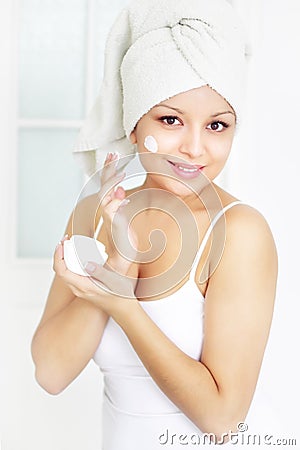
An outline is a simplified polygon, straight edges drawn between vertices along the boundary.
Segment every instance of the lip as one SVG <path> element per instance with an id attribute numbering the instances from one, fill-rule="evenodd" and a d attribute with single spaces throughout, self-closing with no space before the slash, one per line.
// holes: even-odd
<path id="1" fill-rule="evenodd" d="M 196 165 L 192 165 L 181 163 L 176 163 L 169 160 L 166 161 L 170 164 L 170 165 L 175 173 L 183 178 L 188 179 L 190 179 L 198 177 L 200 173 L 205 166 Z M 198 169 L 191 172 L 187 172 L 180 169 L 179 166 L 183 168 L 192 169 Z"/>

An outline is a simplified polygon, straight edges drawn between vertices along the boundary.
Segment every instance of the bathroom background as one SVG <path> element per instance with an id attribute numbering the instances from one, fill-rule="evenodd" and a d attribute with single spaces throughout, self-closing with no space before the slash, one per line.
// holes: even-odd
<path id="1" fill-rule="evenodd" d="M 0 298 L 0 450 L 99 450 L 101 439 L 101 398 L 102 378 L 92 361 L 80 376 L 60 396 L 50 396 L 36 384 L 30 352 L 30 341 L 41 315 L 53 276 L 52 257 L 55 245 L 64 233 L 65 225 L 85 180 L 73 159 L 71 150 L 79 129 L 98 91 L 102 74 L 104 45 L 107 33 L 121 7 L 128 3 L 123 0 L 0 0 L 0 127 L 1 131 L 0 170 L 0 267 L 1 271 Z M 268 431 L 279 438 L 297 438 L 297 445 L 289 448 L 300 448 L 299 423 L 299 351 L 297 347 L 299 340 L 299 216 L 298 212 L 299 174 L 299 112 L 300 42 L 298 38 L 300 7 L 298 0 L 232 0 L 245 23 L 251 44 L 248 98 L 246 118 L 236 139 L 228 167 L 220 177 L 220 183 L 238 197 L 260 210 L 268 220 L 276 241 L 280 260 L 277 297 L 273 324 L 258 388 L 267 399 L 278 427 Z"/>

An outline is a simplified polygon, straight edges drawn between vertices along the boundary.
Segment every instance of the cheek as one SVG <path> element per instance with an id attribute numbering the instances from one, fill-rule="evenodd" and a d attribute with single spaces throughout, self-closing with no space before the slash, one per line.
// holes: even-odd
<path id="1" fill-rule="evenodd" d="M 138 147 L 139 153 L 164 153 L 168 154 L 170 152 L 174 151 L 174 149 L 178 148 L 179 142 L 178 137 L 171 133 L 164 133 L 160 131 L 155 130 L 151 130 L 153 134 L 149 134 L 141 133 L 138 137 Z"/>
<path id="2" fill-rule="evenodd" d="M 227 158 L 230 153 L 232 145 L 232 138 L 230 137 L 224 137 L 223 139 L 217 138 L 212 141 L 211 142 L 210 148 L 216 158 L 217 159 L 222 160 L 226 158 Z"/>
<path id="3" fill-rule="evenodd" d="M 154 135 L 158 145 L 158 149 L 159 153 L 162 153 L 167 154 L 172 153 L 177 150 L 180 145 L 180 139 L 177 133 L 173 132 L 174 133 L 162 132 L 158 132 Z"/>

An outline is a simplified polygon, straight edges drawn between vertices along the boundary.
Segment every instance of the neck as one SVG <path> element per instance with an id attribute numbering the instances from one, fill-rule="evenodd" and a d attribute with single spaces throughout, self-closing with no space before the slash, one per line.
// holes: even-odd
<path id="1" fill-rule="evenodd" d="M 192 189 L 188 190 L 186 194 L 172 189 L 168 189 L 163 185 L 148 176 L 142 186 L 140 186 L 139 191 L 144 191 L 143 202 L 144 200 L 144 207 L 153 208 L 161 204 L 162 209 L 167 206 L 162 203 L 162 200 L 168 198 L 169 205 L 178 202 L 183 203 L 193 212 L 200 212 L 208 208 L 210 202 L 216 203 L 212 198 L 218 196 L 215 190 L 211 185 L 204 186 L 200 192 L 194 192 Z"/>

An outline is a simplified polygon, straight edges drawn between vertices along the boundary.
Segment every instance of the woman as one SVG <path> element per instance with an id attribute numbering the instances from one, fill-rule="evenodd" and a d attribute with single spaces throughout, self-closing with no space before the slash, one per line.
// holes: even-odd
<path id="1" fill-rule="evenodd" d="M 38 381 L 49 393 L 59 393 L 74 380 L 93 357 L 104 373 L 103 446 L 105 450 L 179 448 L 205 444 L 204 433 L 210 433 L 211 442 L 225 443 L 246 417 L 253 397 L 271 324 L 277 277 L 277 255 L 271 231 L 260 213 L 216 185 L 213 181 L 222 170 L 229 155 L 237 124 L 241 118 L 246 58 L 244 38 L 234 11 L 225 0 L 203 1 L 199 0 L 132 2 L 119 16 L 108 38 L 103 88 L 81 133 L 77 150 L 88 174 L 102 167 L 100 193 L 84 198 L 76 207 L 65 230 L 70 237 L 76 223 L 76 234 L 93 236 L 96 222 L 101 226 L 98 238 L 105 246 L 108 257 L 103 267 L 90 261 L 84 266 L 90 277 L 79 276 L 67 269 L 64 259 L 64 240 L 57 245 L 54 257 L 55 276 L 44 313 L 33 339 L 32 352 Z M 114 189 L 126 174 L 118 172 L 116 149 L 119 153 L 119 167 L 124 168 L 136 150 L 147 173 L 142 186 L 126 191 L 120 186 Z"/>

